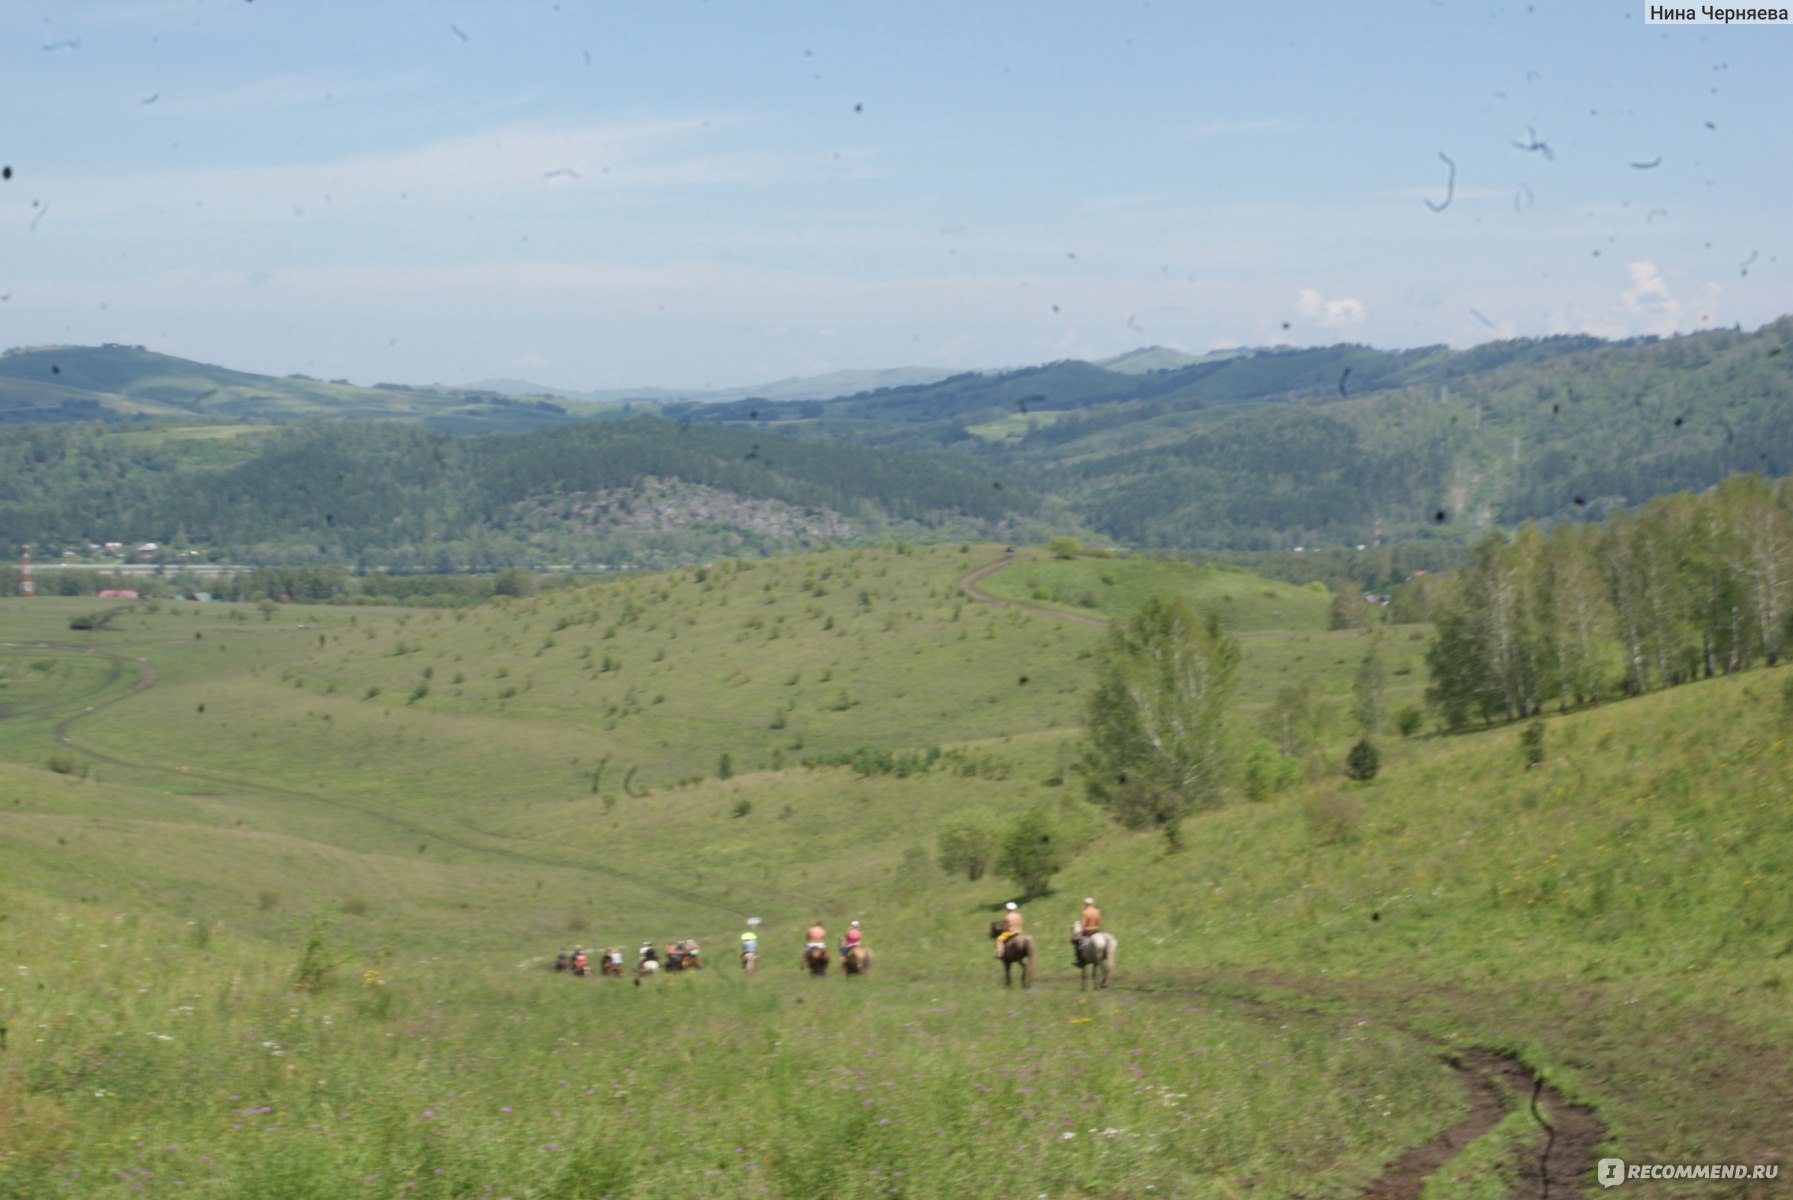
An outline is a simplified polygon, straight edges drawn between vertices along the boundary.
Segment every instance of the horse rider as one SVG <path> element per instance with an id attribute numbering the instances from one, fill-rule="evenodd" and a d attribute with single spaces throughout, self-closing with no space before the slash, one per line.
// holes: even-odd
<path id="1" fill-rule="evenodd" d="M 1078 924 L 1078 928 L 1072 939 L 1074 950 L 1074 965 L 1082 967 L 1081 950 L 1087 938 L 1101 931 L 1101 912 L 1092 898 L 1086 896 Z"/>
<path id="2" fill-rule="evenodd" d="M 1023 933 L 1023 917 L 1016 902 L 1011 901 L 1006 904 L 1006 908 L 1001 920 L 1002 929 L 997 935 L 995 949 L 995 957 L 1001 960 L 1006 943 L 1012 938 Z"/>
<path id="3" fill-rule="evenodd" d="M 748 928 L 740 935 L 742 958 L 757 954 L 758 940 L 758 927 L 761 922 L 759 917 L 751 917 L 747 919 Z"/>
<path id="4" fill-rule="evenodd" d="M 571 956 L 571 969 L 573 974 L 580 976 L 587 975 L 589 968 L 589 960 L 586 952 L 582 946 L 576 946 Z"/>
<path id="5" fill-rule="evenodd" d="M 844 961 L 851 951 L 860 945 L 862 940 L 862 934 L 858 920 L 852 920 L 844 935 L 840 948 L 840 956 Z"/>
<path id="6" fill-rule="evenodd" d="M 826 949 L 826 931 L 822 922 L 818 919 L 809 926 L 806 932 L 805 955 L 812 948 Z"/>
<path id="7" fill-rule="evenodd" d="M 641 947 L 639 953 L 639 960 L 642 962 L 652 961 L 658 963 L 659 959 L 656 951 L 651 942 L 644 942 Z"/>
<path id="8" fill-rule="evenodd" d="M 686 938 L 683 944 L 684 955 L 687 961 L 695 965 L 700 953 L 698 942 L 695 938 Z"/>

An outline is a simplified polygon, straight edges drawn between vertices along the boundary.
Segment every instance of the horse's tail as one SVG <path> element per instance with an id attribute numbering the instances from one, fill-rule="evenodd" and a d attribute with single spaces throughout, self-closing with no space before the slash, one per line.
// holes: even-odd
<path id="1" fill-rule="evenodd" d="M 1107 964 L 1112 971 L 1116 963 L 1118 948 L 1118 939 L 1108 934 L 1107 949 Z"/>

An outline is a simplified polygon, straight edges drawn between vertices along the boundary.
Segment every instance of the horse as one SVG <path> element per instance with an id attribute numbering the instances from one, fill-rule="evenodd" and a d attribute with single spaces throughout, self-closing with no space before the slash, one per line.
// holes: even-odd
<path id="1" fill-rule="evenodd" d="M 821 946 L 811 946 L 806 948 L 802 961 L 803 968 L 808 970 L 812 976 L 819 977 L 826 975 L 829 964 L 829 954 L 826 948 Z"/>
<path id="2" fill-rule="evenodd" d="M 758 956 L 756 951 L 743 951 L 741 957 L 743 971 L 747 975 L 751 976 L 757 973 L 757 962 Z"/>
<path id="3" fill-rule="evenodd" d="M 1072 931 L 1076 949 L 1076 956 L 1080 974 L 1080 991 L 1084 989 L 1093 974 L 1098 990 L 1108 987 L 1110 972 L 1113 968 L 1118 942 L 1113 935 L 1103 932 L 1097 932 L 1081 938 L 1081 922 L 1074 922 Z"/>
<path id="4" fill-rule="evenodd" d="M 847 950 L 842 958 L 842 971 L 847 976 L 867 975 L 872 962 L 872 955 L 869 949 L 861 945 L 855 945 Z"/>
<path id="5" fill-rule="evenodd" d="M 1004 987 L 1012 986 L 1011 970 L 1017 963 L 1022 966 L 1022 983 L 1024 988 L 1031 988 L 1036 961 L 1035 948 L 1032 938 L 1023 933 L 1018 933 L 1001 943 L 1000 960 L 1004 968 Z M 1005 927 L 1004 922 L 999 919 L 991 923 L 991 938 L 998 937 Z"/>
<path id="6" fill-rule="evenodd" d="M 606 949 L 600 952 L 599 963 L 600 974 L 619 977 L 623 974 L 621 952 L 616 949 Z"/>
<path id="7" fill-rule="evenodd" d="M 641 960 L 638 964 L 636 971 L 638 978 L 656 975 L 660 969 L 660 964 L 658 960 L 653 958 L 647 958 Z"/>

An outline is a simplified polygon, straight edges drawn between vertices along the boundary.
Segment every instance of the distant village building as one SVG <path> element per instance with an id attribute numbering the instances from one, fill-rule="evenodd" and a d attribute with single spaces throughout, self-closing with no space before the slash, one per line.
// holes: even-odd
<path id="1" fill-rule="evenodd" d="M 103 589 L 98 594 L 99 598 L 106 599 L 113 599 L 136 600 L 141 598 L 137 590 L 125 589 Z"/>
<path id="2" fill-rule="evenodd" d="M 159 553 L 160 549 L 159 545 L 154 542 L 145 542 L 138 547 L 136 552 L 139 558 L 150 558 Z"/>

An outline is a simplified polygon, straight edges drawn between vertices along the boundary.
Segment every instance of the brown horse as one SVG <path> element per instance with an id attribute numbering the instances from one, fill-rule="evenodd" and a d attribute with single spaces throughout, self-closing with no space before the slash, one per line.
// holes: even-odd
<path id="1" fill-rule="evenodd" d="M 829 964 L 829 955 L 826 947 L 816 946 L 806 947 L 802 961 L 803 967 L 809 971 L 812 976 L 818 977 L 826 975 Z"/>
<path id="2" fill-rule="evenodd" d="M 855 945 L 846 951 L 842 958 L 842 970 L 846 976 L 860 976 L 868 974 L 872 961 L 872 955 L 869 949 L 861 945 Z"/>
<path id="3" fill-rule="evenodd" d="M 1031 988 L 1033 980 L 1036 958 L 1034 944 L 1030 936 L 1018 932 L 1001 944 L 1000 960 L 1004 968 L 1004 987 L 1012 986 L 1011 970 L 1017 964 L 1021 964 L 1023 988 Z M 990 937 L 997 938 L 1005 928 L 1002 919 L 992 921 Z"/>
<path id="4" fill-rule="evenodd" d="M 623 974 L 621 952 L 615 948 L 607 948 L 599 952 L 599 974 L 619 977 Z"/>

